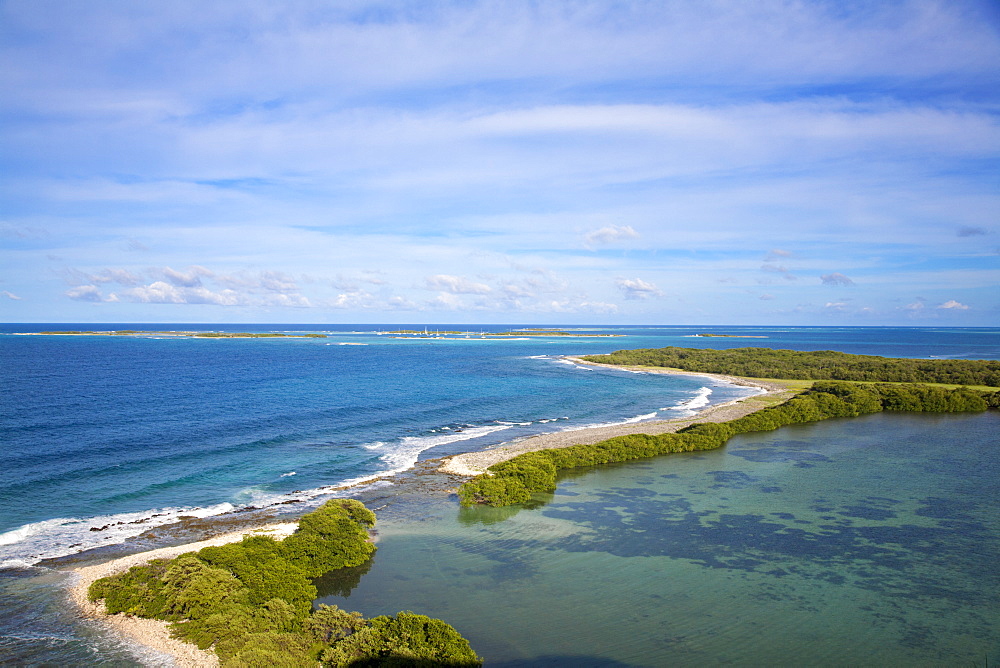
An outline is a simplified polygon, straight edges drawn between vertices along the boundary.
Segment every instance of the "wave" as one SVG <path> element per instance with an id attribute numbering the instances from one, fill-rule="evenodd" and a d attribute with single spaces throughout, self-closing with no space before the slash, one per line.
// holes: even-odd
<path id="1" fill-rule="evenodd" d="M 377 456 L 376 469 L 362 475 L 309 489 L 281 492 L 267 489 L 265 485 L 247 488 L 233 495 L 228 502 L 205 507 L 171 507 L 85 518 L 63 517 L 28 524 L 0 534 L 0 568 L 13 568 L 29 566 L 45 559 L 60 557 L 96 548 L 123 543 L 153 528 L 175 523 L 184 517 L 206 518 L 236 511 L 264 510 L 290 504 L 300 504 L 295 509 L 304 509 L 324 498 L 347 493 L 345 488 L 366 485 L 392 484 L 381 479 L 412 468 L 424 451 L 444 445 L 481 438 L 507 430 L 522 430 L 536 424 L 550 430 L 559 422 L 571 420 L 568 415 L 530 420 L 496 420 L 486 424 L 454 423 L 440 427 L 424 435 L 364 443 L 359 446 Z M 635 423 L 655 419 L 658 413 L 651 412 L 622 420 L 568 427 L 564 430 L 579 430 L 593 427 Z M 691 410 L 707 404 L 711 389 L 706 387 L 671 410 Z M 288 471 L 278 476 L 283 479 L 295 476 L 296 471 Z"/>
<path id="2" fill-rule="evenodd" d="M 383 478 L 408 470 L 416 464 L 422 452 L 437 446 L 483 437 L 492 433 L 512 428 L 515 423 L 498 423 L 484 426 L 467 425 L 443 427 L 432 432 L 448 430 L 448 433 L 437 433 L 425 436 L 404 437 L 396 441 L 375 441 L 360 445 L 364 449 L 381 454 L 378 458 L 385 468 L 360 476 L 343 480 L 335 484 L 285 493 L 279 493 L 257 488 L 247 488 L 237 496 L 244 505 L 240 510 L 261 510 L 291 503 L 307 503 L 321 497 L 332 496 L 343 493 L 346 489 L 371 484 L 392 484 L 387 481 L 380 483 Z"/>
<path id="3" fill-rule="evenodd" d="M 608 427 L 635 423 L 653 420 L 657 418 L 659 412 L 653 411 L 654 412 L 638 415 L 630 418 L 626 418 L 621 420 L 588 424 L 584 425 L 568 427 L 558 431 L 563 432 L 569 432 L 601 427 Z"/>
<path id="4" fill-rule="evenodd" d="M 446 432 L 423 436 L 404 437 L 392 442 L 377 441 L 361 445 L 365 449 L 379 454 L 379 471 L 314 488 L 283 493 L 251 486 L 235 494 L 232 501 L 206 507 L 172 507 L 84 518 L 64 517 L 27 524 L 0 534 L 0 569 L 29 567 L 45 559 L 62 557 L 96 548 L 120 544 L 153 528 L 175 523 L 186 517 L 207 518 L 237 511 L 260 510 L 291 504 L 308 503 L 344 492 L 344 488 L 373 483 L 384 477 L 413 468 L 422 452 L 441 445 L 480 438 L 524 423 L 498 422 L 487 425 L 451 425 Z M 294 471 L 281 474 L 281 479 L 297 475 Z"/>
<path id="5" fill-rule="evenodd" d="M 515 423 L 499 423 L 494 425 L 478 426 L 468 426 L 450 433 L 425 436 L 405 437 L 394 443 L 392 449 L 381 455 L 379 460 L 390 467 L 379 475 L 389 475 L 407 470 L 415 465 L 418 460 L 420 454 L 426 450 L 443 445 L 482 437 L 500 431 L 512 428 Z M 386 449 L 388 444 L 380 442 L 363 446 L 367 449 L 376 451 Z"/>
<path id="6" fill-rule="evenodd" d="M 685 415 L 693 415 L 700 409 L 710 404 L 710 397 L 713 392 L 712 388 L 704 386 L 694 392 L 694 396 L 671 407 L 662 409 L 663 410 L 680 411 L 685 413 Z"/>
<path id="7" fill-rule="evenodd" d="M 123 513 L 85 518 L 57 518 L 27 524 L 0 535 L 0 568 L 14 568 L 35 564 L 44 559 L 60 557 L 100 547 L 118 544 L 156 527 L 174 523 L 185 517 L 205 518 L 233 511 L 237 508 L 228 502 L 206 507 L 178 508 L 171 507 L 144 511 Z"/>

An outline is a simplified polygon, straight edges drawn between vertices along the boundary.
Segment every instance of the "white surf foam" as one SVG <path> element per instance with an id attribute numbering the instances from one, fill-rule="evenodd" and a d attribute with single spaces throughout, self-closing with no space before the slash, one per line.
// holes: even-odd
<path id="1" fill-rule="evenodd" d="M 119 544 L 150 529 L 176 522 L 182 517 L 206 518 L 232 511 L 236 508 L 228 502 L 206 507 L 180 508 L 163 508 L 140 512 L 124 513 L 86 518 L 56 518 L 28 524 L 0 534 L 0 565 L 34 564 L 44 559 L 64 556 L 103 546 Z"/>
<path id="2" fill-rule="evenodd" d="M 426 450 L 442 445 L 478 438 L 496 432 L 512 428 L 514 424 L 496 424 L 484 426 L 473 426 L 449 433 L 437 434 L 430 436 L 404 437 L 390 447 L 388 443 L 380 442 L 364 445 L 368 450 L 387 450 L 379 459 L 389 467 L 378 475 L 388 475 L 401 472 L 413 467 L 418 460 L 420 454 Z"/>
<path id="3" fill-rule="evenodd" d="M 700 409 L 710 404 L 710 397 L 713 392 L 712 388 L 704 386 L 694 392 L 694 396 L 689 399 L 680 402 L 672 407 L 663 409 L 682 412 L 686 415 L 693 415 Z"/>
<path id="4" fill-rule="evenodd" d="M 570 432 L 602 427 L 608 427 L 635 423 L 652 420 L 656 418 L 658 414 L 655 410 L 654 412 L 643 414 L 617 421 L 612 421 L 599 423 L 595 423 L 578 426 L 568 427 L 560 431 Z"/>

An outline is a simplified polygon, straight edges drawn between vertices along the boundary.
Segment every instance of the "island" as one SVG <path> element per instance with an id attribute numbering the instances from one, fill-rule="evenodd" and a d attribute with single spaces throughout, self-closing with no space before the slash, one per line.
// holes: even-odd
<path id="1" fill-rule="evenodd" d="M 484 339 L 508 337 L 568 337 L 591 338 L 602 338 L 621 337 L 626 335 L 620 334 L 596 333 L 591 334 L 539 328 L 526 328 L 528 329 L 508 330 L 499 332 L 482 330 L 478 332 L 469 331 L 413 330 L 397 330 L 378 333 L 392 336 L 394 338 L 432 338 L 436 339 L 455 338 L 480 338 Z"/>
<path id="2" fill-rule="evenodd" d="M 286 333 L 270 332 L 255 333 L 247 332 L 235 333 L 211 331 L 157 331 L 135 330 L 94 331 L 66 330 L 68 331 L 46 331 L 38 332 L 39 335 L 103 336 L 129 336 L 134 337 L 157 336 L 166 336 L 200 338 L 326 338 L 327 334 L 319 333 L 287 334 Z"/>
<path id="3" fill-rule="evenodd" d="M 759 335 L 742 335 L 726 334 L 704 333 L 692 335 L 695 337 L 708 338 L 714 337 L 715 338 L 768 338 L 767 336 Z"/>

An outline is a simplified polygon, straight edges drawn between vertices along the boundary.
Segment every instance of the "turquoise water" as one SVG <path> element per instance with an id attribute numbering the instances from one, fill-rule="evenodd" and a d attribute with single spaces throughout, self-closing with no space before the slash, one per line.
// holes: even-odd
<path id="1" fill-rule="evenodd" d="M 712 348 L 756 346 L 910 357 L 1000 359 L 1000 330 L 927 328 L 592 327 L 572 331 L 613 337 L 394 339 L 378 326 L 211 326 L 218 331 L 322 332 L 327 339 L 207 339 L 20 336 L 46 329 L 208 329 L 193 325 L 0 325 L 0 467 L 0 663 L 154 665 L 163 661 L 76 619 L 62 597 L 66 574 L 38 563 L 42 558 L 88 555 L 91 548 L 141 549 L 150 529 L 169 539 L 179 517 L 192 516 L 218 521 L 255 509 L 303 512 L 339 492 L 334 487 L 406 469 L 422 459 L 472 450 L 546 431 L 686 415 L 694 408 L 746 395 L 749 390 L 703 379 L 587 369 L 568 363 L 561 356 L 670 345 Z M 860 587 L 835 582 L 799 562 L 784 564 L 782 551 L 828 545 L 827 566 L 893 554 L 889 548 L 867 554 L 853 545 L 881 539 L 882 524 L 861 526 L 891 512 L 919 529 L 892 534 L 910 551 L 947 522 L 976 540 L 955 538 L 923 555 L 949 554 L 948 564 L 980 564 L 983 583 L 996 580 L 987 556 L 997 551 L 990 534 L 958 511 L 998 500 L 988 485 L 954 486 L 932 496 L 940 501 L 911 509 L 896 487 L 826 511 L 822 500 L 812 510 L 786 510 L 828 481 L 810 475 L 843 471 L 846 488 L 876 463 L 854 466 L 826 451 L 814 462 L 812 427 L 803 427 L 804 460 L 770 460 L 774 453 L 739 456 L 691 481 L 652 475 L 654 486 L 640 468 L 606 469 L 565 482 L 553 498 L 537 509 L 459 511 L 454 500 L 429 495 L 385 509 L 379 553 L 348 603 L 370 614 L 380 612 L 364 602 L 366 587 L 394 587 L 376 596 L 387 612 L 407 608 L 445 618 L 465 632 L 491 664 L 570 656 L 647 665 L 657 646 L 678 650 L 671 662 L 744 661 L 736 645 L 752 645 L 752 638 L 729 642 L 733 621 L 711 622 L 722 607 L 748 611 L 744 623 L 796 627 L 803 615 L 781 588 L 800 581 L 827 597 Z M 992 416 L 920 417 L 930 437 L 960 442 L 955 424 L 988 425 L 986 440 L 998 431 Z M 981 609 L 973 598 L 963 603 L 948 592 L 968 592 L 955 576 L 932 586 L 912 560 L 897 563 L 958 611 Z M 943 631 L 924 635 L 957 656 L 974 659 L 984 635 L 969 617 L 966 644 L 940 644 Z M 791 637 L 793 647 L 852 644 L 855 631 L 822 633 L 812 624 L 813 641 Z M 989 442 L 964 478 L 996 471 Z M 891 626 L 892 614 L 878 607 L 857 628 Z M 796 478 L 754 487 L 755 478 L 789 468 Z M 646 562 L 670 574 L 655 588 L 646 578 Z M 906 472 L 939 461 L 929 452 L 907 461 Z M 867 447 L 876 461 L 899 462 L 890 449 Z M 633 592 L 634 605 L 610 604 L 617 589 Z M 387 483 L 356 487 L 351 494 L 378 495 Z M 598 620 L 619 631 L 600 634 L 580 618 Z M 763 338 L 698 338 L 701 332 L 739 334 Z M 665 628 L 658 608 L 682 607 Z M 733 516 L 705 504 L 725 496 Z M 446 577 L 457 572 L 465 593 L 455 593 Z M 711 463 L 733 449 L 684 461 Z M 876 429 L 892 443 L 898 423 Z M 669 552 L 652 540 L 669 530 Z M 628 510 L 625 503 L 645 499 L 647 510 Z M 773 600 L 760 593 L 758 579 L 773 589 Z M 901 596 L 869 591 L 868 596 L 899 601 Z M 842 421 L 816 429 L 855 429 Z M 527 603 L 539 591 L 549 607 Z M 854 519 L 835 509 L 856 507 Z"/>
<path id="2" fill-rule="evenodd" d="M 440 500 L 415 517 L 386 519 L 379 527 L 380 547 L 366 575 L 349 596 L 331 596 L 321 600 L 372 615 L 413 608 L 453 622 L 492 665 L 771 666 L 936 666 L 981 665 L 1000 654 L 1000 572 L 995 557 L 1000 549 L 1000 453 L 996 450 L 1000 414 L 966 416 L 888 414 L 787 428 L 774 433 L 738 437 L 722 450 L 605 467 L 564 478 L 557 490 L 530 509 L 457 509 L 453 501 Z"/>

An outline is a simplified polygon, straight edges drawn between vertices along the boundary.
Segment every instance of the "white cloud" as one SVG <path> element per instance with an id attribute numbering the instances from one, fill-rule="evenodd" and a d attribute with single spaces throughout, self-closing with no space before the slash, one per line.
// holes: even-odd
<path id="1" fill-rule="evenodd" d="M 507 283 L 502 286 L 502 290 L 505 295 L 510 298 L 521 298 L 532 297 L 534 296 L 534 292 L 520 285 L 513 283 Z"/>
<path id="2" fill-rule="evenodd" d="M 635 300 L 646 299 L 652 297 L 662 297 L 664 293 L 654 284 L 643 280 L 639 278 L 629 279 L 620 278 L 615 281 L 617 286 L 621 291 L 627 300 Z"/>
<path id="3" fill-rule="evenodd" d="M 779 274 L 786 280 L 791 281 L 795 281 L 798 277 L 791 273 L 791 271 L 785 266 L 766 263 L 759 268 L 764 272 Z"/>
<path id="4" fill-rule="evenodd" d="M 584 235 L 584 240 L 588 247 L 596 245 L 606 245 L 622 240 L 639 238 L 639 234 L 630 226 L 618 226 L 612 225 L 603 227 L 599 229 L 590 231 Z"/>
<path id="5" fill-rule="evenodd" d="M 619 311 L 619 307 L 615 304 L 610 303 L 585 300 L 576 301 L 572 300 L 559 301 L 553 300 L 548 302 L 540 304 L 538 310 L 542 312 L 563 313 L 585 313 L 614 314 Z"/>
<path id="6" fill-rule="evenodd" d="M 264 304 L 270 306 L 304 308 L 311 308 L 312 305 L 306 297 L 296 294 L 292 295 L 286 294 L 267 295 L 263 300 Z"/>
<path id="7" fill-rule="evenodd" d="M 170 304 L 213 304 L 223 306 L 233 306 L 241 303 L 241 299 L 235 291 L 227 289 L 219 292 L 214 292 L 202 286 L 194 287 L 175 286 L 163 281 L 156 281 L 151 284 L 132 288 L 121 293 L 127 300 L 143 303 Z"/>
<path id="8" fill-rule="evenodd" d="M 854 285 L 854 281 L 843 274 L 839 273 L 831 273 L 820 276 L 821 281 L 824 285 L 843 286 L 849 286 Z"/>
<path id="9" fill-rule="evenodd" d="M 81 285 L 70 289 L 65 292 L 66 296 L 73 300 L 89 302 L 98 302 L 105 301 L 98 287 L 93 285 Z"/>
<path id="10" fill-rule="evenodd" d="M 387 308 L 390 310 L 395 310 L 408 311 L 419 310 L 419 306 L 404 297 L 394 296 L 387 301 Z"/>
<path id="11" fill-rule="evenodd" d="M 201 278 L 214 276 L 213 272 L 201 266 L 195 266 L 189 267 L 187 273 L 177 271 L 168 266 L 159 270 L 159 272 L 170 284 L 180 287 L 196 287 L 202 284 Z"/>
<path id="12" fill-rule="evenodd" d="M 8 291 L 4 290 L 0 291 L 0 295 L 1 294 L 5 297 L 11 300 L 21 300 L 22 298 Z"/>
<path id="13" fill-rule="evenodd" d="M 338 309 L 363 309 L 372 306 L 373 297 L 370 293 L 357 289 L 352 290 L 348 290 L 337 295 L 327 306 Z"/>
<path id="14" fill-rule="evenodd" d="M 297 291 L 298 287 L 293 278 L 281 272 L 273 271 L 262 271 L 260 274 L 260 286 L 265 289 L 274 292 L 284 293 Z"/>
<path id="15" fill-rule="evenodd" d="M 953 310 L 966 310 L 970 309 L 970 307 L 955 300 L 948 300 L 937 307 L 938 309 Z"/>
<path id="16" fill-rule="evenodd" d="M 138 285 L 142 279 L 134 273 L 124 269 L 117 269 L 107 268 L 96 274 L 86 275 L 90 282 L 97 284 L 115 283 L 120 285 L 129 286 Z"/>
<path id="17" fill-rule="evenodd" d="M 182 297 L 180 289 L 163 281 L 157 281 L 147 285 L 139 286 L 123 292 L 123 295 L 131 300 L 144 303 L 170 303 L 179 304 L 186 303 L 186 300 Z"/>
<path id="18" fill-rule="evenodd" d="M 823 285 L 848 286 L 853 275 L 864 275 L 866 298 L 901 319 L 910 294 L 926 290 L 928 311 L 949 297 L 960 307 L 997 283 L 983 261 L 970 261 L 992 235 L 1000 199 L 990 167 L 1000 153 L 1000 126 L 996 121 L 1000 41 L 981 1 L 905 0 L 889 4 L 713 0 L 704 3 L 483 1 L 379 6 L 379 20 L 356 21 L 366 3 L 300 4 L 250 1 L 251 10 L 179 0 L 136 13 L 117 3 L 78 5 L 36 0 L 3 5 L 2 111 L 13 121 L 0 129 L 11 162 L 0 198 L 18 217 L 0 221 L 0 264 L 19 278 L 10 288 L 54 317 L 67 303 L 43 303 L 41 287 L 54 271 L 66 276 L 73 300 L 244 306 L 267 316 L 271 307 L 331 306 L 363 313 L 423 306 L 427 289 L 462 298 L 452 302 L 497 313 L 595 313 L 624 294 L 622 312 L 657 318 L 731 317 L 759 323 L 764 310 L 753 289 L 737 304 L 718 275 L 747 290 L 758 280 L 789 303 L 823 304 L 817 284 L 794 276 L 820 276 Z M 648 299 L 663 294 L 652 284 L 614 285 L 617 277 L 652 276 L 674 294 L 690 295 L 686 312 Z M 511 269 L 545 266 L 557 280 L 531 282 Z M 125 257 L 141 258 L 142 265 L 110 268 Z M 627 246 L 629 254 L 585 252 Z M 159 312 L 132 307 L 136 318 Z"/>
<path id="19" fill-rule="evenodd" d="M 446 293 L 442 293 L 425 303 L 430 307 L 436 309 L 457 310 L 466 308 L 464 303 L 456 294 Z"/>
<path id="20" fill-rule="evenodd" d="M 493 291 L 489 286 L 481 283 L 476 283 L 462 277 L 443 274 L 429 276 L 424 280 L 428 289 L 437 290 L 441 290 L 453 294 L 474 294 L 483 295 L 488 294 Z"/>

